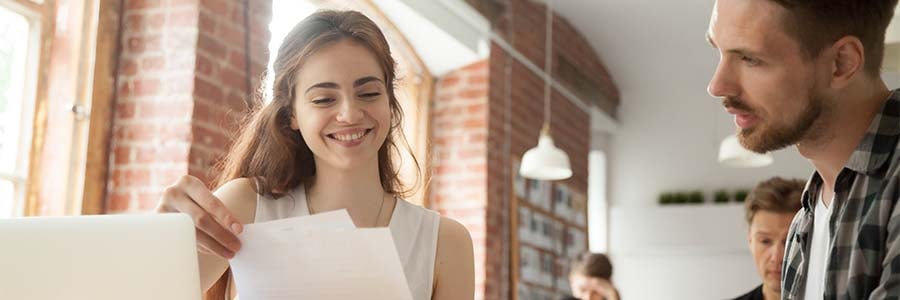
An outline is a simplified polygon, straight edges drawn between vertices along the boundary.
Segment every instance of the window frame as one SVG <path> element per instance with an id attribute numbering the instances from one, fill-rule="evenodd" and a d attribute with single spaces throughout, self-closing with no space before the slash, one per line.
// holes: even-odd
<path id="1" fill-rule="evenodd" d="M 27 199 L 30 169 L 33 164 L 32 145 L 35 130 L 34 125 L 42 79 L 40 68 L 46 57 L 43 45 L 43 39 L 47 26 L 45 18 L 46 13 L 45 8 L 46 3 L 38 3 L 28 0 L 0 0 L 0 6 L 22 16 L 28 23 L 29 28 L 24 75 L 24 86 L 21 100 L 23 100 L 18 138 L 18 147 L 15 167 L 12 173 L 0 172 L 0 179 L 11 182 L 13 186 L 14 193 L 12 215 L 0 217 L 18 217 L 27 215 L 28 203 Z"/>

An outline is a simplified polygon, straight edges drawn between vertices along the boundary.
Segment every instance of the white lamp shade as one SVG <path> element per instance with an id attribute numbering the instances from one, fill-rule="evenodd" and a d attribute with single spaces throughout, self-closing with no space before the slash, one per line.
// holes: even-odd
<path id="1" fill-rule="evenodd" d="M 722 142 L 719 150 L 718 161 L 726 166 L 748 168 L 761 167 L 769 165 L 773 162 L 773 158 L 770 153 L 763 154 L 759 154 L 746 149 L 740 143 L 736 135 L 732 134 L 725 138 Z"/>
<path id="2" fill-rule="evenodd" d="M 542 133 L 539 139 L 538 145 L 534 148 L 528 150 L 523 156 L 519 171 L 522 177 L 538 180 L 550 181 L 566 179 L 572 176 L 569 158 L 565 152 L 555 146 L 552 139 L 548 134 Z"/>

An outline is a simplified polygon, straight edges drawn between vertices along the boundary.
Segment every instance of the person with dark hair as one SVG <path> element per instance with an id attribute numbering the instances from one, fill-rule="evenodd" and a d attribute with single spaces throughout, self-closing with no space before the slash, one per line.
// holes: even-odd
<path id="1" fill-rule="evenodd" d="M 358 11 L 318 11 L 298 23 L 284 39 L 274 60 L 272 98 L 269 102 L 259 101 L 225 158 L 215 194 L 211 193 L 199 179 L 187 175 L 166 190 L 156 211 L 187 213 L 194 219 L 198 241 L 200 281 L 208 299 L 233 299 L 235 294 L 229 276 L 229 261 L 240 248 L 241 225 L 346 209 L 356 227 L 389 227 L 413 299 L 472 299 L 474 292 L 474 264 L 472 240 L 464 226 L 435 212 L 405 201 L 403 197 L 408 194 L 398 176 L 398 142 L 402 141 L 402 110 L 395 94 L 395 63 L 384 35 L 374 22 Z M 358 272 L 379 271 L 362 269 Z"/>
<path id="2" fill-rule="evenodd" d="M 748 225 L 748 243 L 756 269 L 763 281 L 761 285 L 734 300 L 776 300 L 781 298 L 781 289 L 780 284 L 784 250 L 787 234 L 793 217 L 801 207 L 800 199 L 804 186 L 803 181 L 796 179 L 784 179 L 777 176 L 760 183 L 750 192 L 745 201 L 745 212 Z"/>
<path id="3" fill-rule="evenodd" d="M 620 300 L 619 293 L 612 283 L 613 268 L 610 260 L 606 255 L 599 253 L 584 253 L 572 261 L 569 277 L 569 281 L 573 295 L 563 299 L 598 300 Z"/>
<path id="4" fill-rule="evenodd" d="M 900 92 L 889 90 L 879 74 L 884 55 L 886 27 L 891 22 L 898 0 L 716 0 L 707 32 L 707 40 L 719 52 L 719 62 L 708 86 L 709 94 L 720 99 L 727 112 L 734 115 L 739 142 L 753 152 L 764 153 L 793 145 L 816 167 L 801 197 L 802 208 L 793 219 L 788 235 L 782 272 L 782 299 L 900 299 L 900 208 L 900 153 L 897 149 L 900 138 Z"/>

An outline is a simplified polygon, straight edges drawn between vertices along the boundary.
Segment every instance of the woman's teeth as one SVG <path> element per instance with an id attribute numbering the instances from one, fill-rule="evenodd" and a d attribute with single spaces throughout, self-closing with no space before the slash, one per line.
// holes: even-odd
<path id="1" fill-rule="evenodd" d="M 365 135 L 366 134 L 365 130 L 360 132 L 349 134 L 334 134 L 333 137 L 338 140 L 341 141 L 353 141 L 359 139 Z"/>

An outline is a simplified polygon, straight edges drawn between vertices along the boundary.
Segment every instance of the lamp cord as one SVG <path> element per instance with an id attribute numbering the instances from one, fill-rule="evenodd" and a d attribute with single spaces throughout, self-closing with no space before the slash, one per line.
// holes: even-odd
<path id="1" fill-rule="evenodd" d="M 550 107 L 551 97 L 551 88 L 550 81 L 552 80 L 550 72 L 551 72 L 552 58 L 552 36 L 553 32 L 552 27 L 553 19 L 552 0 L 547 0 L 546 19 L 545 61 L 545 66 L 544 79 L 545 83 L 544 94 L 544 109 L 545 119 L 544 130 L 548 132 L 551 120 L 551 111 Z"/>
<path id="2" fill-rule="evenodd" d="M 250 10 L 249 0 L 243 1 L 244 35 L 244 46 L 245 74 L 246 78 L 245 82 L 247 93 L 245 101 L 248 110 L 252 110 L 255 102 L 253 96 L 254 91 L 252 82 L 253 78 L 253 74 L 251 72 L 251 41 Z"/>

